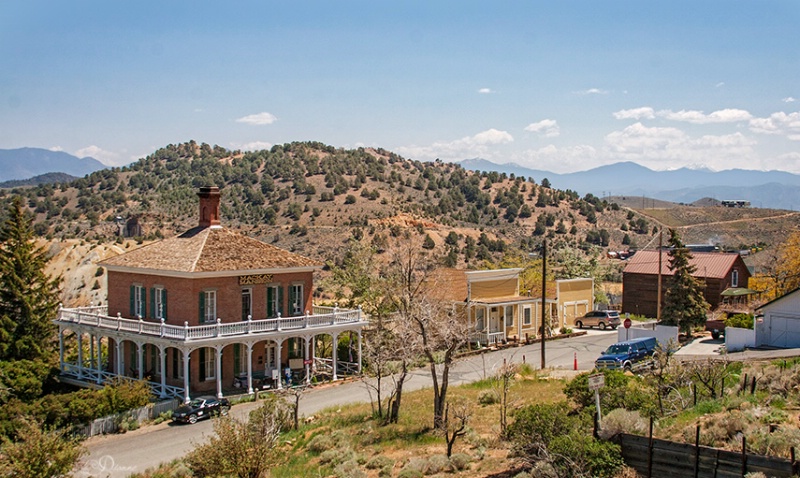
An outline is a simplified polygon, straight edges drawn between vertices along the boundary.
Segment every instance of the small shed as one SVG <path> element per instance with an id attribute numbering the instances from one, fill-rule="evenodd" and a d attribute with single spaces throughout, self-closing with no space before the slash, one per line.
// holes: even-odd
<path id="1" fill-rule="evenodd" d="M 756 322 L 756 345 L 783 348 L 800 348 L 800 287 L 774 300 L 763 305 L 756 310 L 764 315 Z"/>

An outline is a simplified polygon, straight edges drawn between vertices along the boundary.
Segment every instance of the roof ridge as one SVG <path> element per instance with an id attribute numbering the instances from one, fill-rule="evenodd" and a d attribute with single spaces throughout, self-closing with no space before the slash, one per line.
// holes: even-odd
<path id="1" fill-rule="evenodd" d="M 197 248 L 197 254 L 193 261 L 192 261 L 191 265 L 189 269 L 190 272 L 195 272 L 198 263 L 203 256 L 203 252 L 206 246 L 208 239 L 210 235 L 210 227 L 206 227 L 200 232 L 204 235 L 201 242 L 200 247 Z"/>

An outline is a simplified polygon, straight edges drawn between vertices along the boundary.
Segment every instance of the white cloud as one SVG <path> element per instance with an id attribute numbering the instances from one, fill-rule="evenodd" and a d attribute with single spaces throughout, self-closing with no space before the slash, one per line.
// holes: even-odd
<path id="1" fill-rule="evenodd" d="M 51 151 L 56 152 L 64 151 L 62 150 L 64 149 L 60 146 L 54 146 L 48 149 Z"/>
<path id="2" fill-rule="evenodd" d="M 793 141 L 800 141 L 800 112 L 787 113 L 783 112 L 775 112 L 767 118 L 754 118 L 750 120 L 749 127 L 752 132 L 771 135 L 786 135 L 787 138 Z"/>
<path id="3" fill-rule="evenodd" d="M 588 89 L 574 92 L 576 93 L 574 94 L 583 95 L 593 95 L 597 94 L 601 95 L 605 95 L 609 93 L 607 90 L 604 90 L 596 88 L 590 88 Z"/>
<path id="4" fill-rule="evenodd" d="M 719 170 L 734 167 L 753 167 L 755 141 L 739 132 L 727 135 L 706 135 L 694 138 L 678 128 L 666 127 L 647 127 L 638 122 L 620 131 L 612 132 L 606 136 L 606 156 L 615 160 L 630 160 L 657 169 L 673 168 L 689 165 L 702 165 L 711 169 Z"/>
<path id="5" fill-rule="evenodd" d="M 681 110 L 676 112 L 669 110 L 662 110 L 657 112 L 657 116 L 674 121 L 688 122 L 694 124 L 729 123 L 735 122 L 748 121 L 753 117 L 748 111 L 739 109 L 723 109 L 711 113 L 707 115 L 703 112 L 698 110 Z"/>
<path id="6" fill-rule="evenodd" d="M 266 112 L 261 112 L 261 113 L 249 115 L 235 120 L 237 123 L 241 123 L 253 125 L 268 125 L 273 123 L 278 119 L 273 114 Z"/>
<path id="7" fill-rule="evenodd" d="M 74 152 L 74 155 L 81 158 L 86 157 L 92 157 L 108 165 L 116 165 L 116 163 L 119 159 L 119 155 L 115 153 L 101 149 L 101 148 L 95 145 L 90 145 L 90 146 L 80 149 Z"/>
<path id="8" fill-rule="evenodd" d="M 412 159 L 425 160 L 441 159 L 447 161 L 454 161 L 468 158 L 481 157 L 491 160 L 492 152 L 492 147 L 514 142 L 513 136 L 507 132 L 492 128 L 474 135 L 447 142 L 436 142 L 427 146 L 403 146 L 396 148 L 396 152 L 401 155 Z"/>
<path id="9" fill-rule="evenodd" d="M 783 102 L 787 103 L 791 103 L 797 101 L 794 97 L 789 96 L 782 99 Z"/>
<path id="10" fill-rule="evenodd" d="M 252 141 L 254 142 L 242 143 L 244 144 L 236 143 L 230 143 L 233 149 L 238 149 L 244 151 L 255 151 L 264 150 L 272 148 L 273 144 L 268 142 L 258 141 Z"/>
<path id="11" fill-rule="evenodd" d="M 544 137 L 548 138 L 552 137 L 556 137 L 560 135 L 560 129 L 556 121 L 551 119 L 546 119 L 535 123 L 531 123 L 523 129 L 526 131 L 537 133 Z"/>
<path id="12" fill-rule="evenodd" d="M 480 88 L 478 91 L 478 93 L 483 94 L 490 94 L 495 92 L 489 88 Z"/>
<path id="13" fill-rule="evenodd" d="M 715 88 L 720 88 L 724 86 L 725 86 L 725 82 L 718 82 L 715 86 Z"/>
<path id="14" fill-rule="evenodd" d="M 564 173 L 590 169 L 601 165 L 602 161 L 597 151 L 594 147 L 587 145 L 580 145 L 560 148 L 551 144 L 538 149 L 531 149 L 524 151 L 521 155 L 512 157 L 512 160 L 523 166 L 538 169 L 549 171 L 556 173 Z"/>
<path id="15" fill-rule="evenodd" d="M 651 119 L 655 118 L 655 113 L 653 108 L 649 107 L 642 107 L 638 108 L 624 110 L 621 110 L 613 113 L 614 117 L 619 120 L 628 119 L 633 119 L 637 120 L 644 119 Z"/>

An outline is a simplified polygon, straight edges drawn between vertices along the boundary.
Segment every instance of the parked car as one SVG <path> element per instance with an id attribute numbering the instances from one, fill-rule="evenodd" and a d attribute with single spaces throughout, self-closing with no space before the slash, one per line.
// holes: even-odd
<path id="1" fill-rule="evenodd" d="M 658 345 L 656 338 L 652 337 L 643 337 L 613 344 L 595 361 L 595 368 L 600 369 L 604 368 L 611 369 L 621 369 L 630 371 L 644 367 L 653 363 L 653 356 L 656 352 Z"/>
<path id="2" fill-rule="evenodd" d="M 225 398 L 218 398 L 210 396 L 202 396 L 191 400 L 189 403 L 181 405 L 173 411 L 172 416 L 173 421 L 178 422 L 194 424 L 201 419 L 217 415 L 227 415 L 230 408 L 230 402 Z"/>
<path id="3" fill-rule="evenodd" d="M 581 317 L 576 320 L 575 324 L 578 328 L 598 326 L 601 329 L 606 329 L 608 326 L 615 330 L 620 324 L 620 317 L 618 311 L 609 310 L 604 311 L 592 311 Z"/>

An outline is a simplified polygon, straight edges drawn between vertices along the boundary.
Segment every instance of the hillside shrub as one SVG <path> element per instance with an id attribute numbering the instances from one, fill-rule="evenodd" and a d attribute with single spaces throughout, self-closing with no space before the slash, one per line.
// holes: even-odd
<path id="1" fill-rule="evenodd" d="M 622 409 L 616 409 L 603 416 L 599 432 L 600 437 L 607 440 L 621 433 L 640 435 L 644 435 L 647 430 L 647 421 L 642 417 L 638 411 L 633 411 Z"/>
<path id="2" fill-rule="evenodd" d="M 725 327 L 732 327 L 749 329 L 753 329 L 754 321 L 754 316 L 751 314 L 740 313 L 732 316 L 725 320 Z"/>

